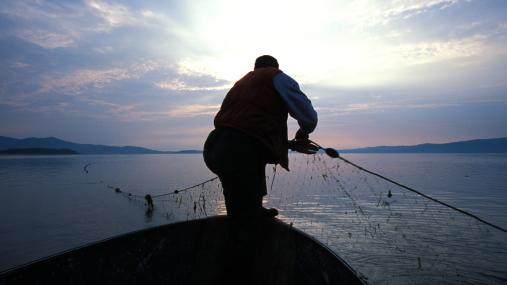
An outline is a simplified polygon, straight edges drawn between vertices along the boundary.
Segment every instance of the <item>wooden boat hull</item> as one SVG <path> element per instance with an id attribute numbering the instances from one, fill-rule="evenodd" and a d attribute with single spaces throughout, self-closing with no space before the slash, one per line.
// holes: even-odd
<path id="1" fill-rule="evenodd" d="M 173 284 L 365 284 L 344 261 L 322 244 L 303 232 L 275 219 L 271 219 L 249 224 L 231 222 L 227 217 L 221 216 L 166 225 L 130 233 L 72 250 L 2 273 L 0 277 L 0 284 Z"/>

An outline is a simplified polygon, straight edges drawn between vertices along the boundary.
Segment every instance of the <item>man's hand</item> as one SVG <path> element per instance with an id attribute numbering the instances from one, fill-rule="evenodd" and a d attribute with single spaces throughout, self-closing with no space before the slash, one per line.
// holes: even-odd
<path id="1" fill-rule="evenodd" d="M 288 148 L 294 151 L 296 151 L 300 153 L 311 154 L 315 154 L 320 148 L 317 146 L 311 143 L 311 141 L 307 138 L 301 139 L 297 139 L 297 138 L 288 142 Z"/>
<path id="2" fill-rule="evenodd" d="M 295 140 L 307 140 L 309 139 L 309 135 L 306 133 L 305 133 L 300 129 L 296 132 L 295 136 Z"/>

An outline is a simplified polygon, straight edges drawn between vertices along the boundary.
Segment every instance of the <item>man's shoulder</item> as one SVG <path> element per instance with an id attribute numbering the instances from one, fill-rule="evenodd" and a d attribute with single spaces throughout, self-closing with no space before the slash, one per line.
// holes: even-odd
<path id="1" fill-rule="evenodd" d="M 273 80 L 275 84 L 277 84 L 287 86 L 297 86 L 299 85 L 296 80 L 291 77 L 285 73 L 281 71 L 273 77 Z"/>

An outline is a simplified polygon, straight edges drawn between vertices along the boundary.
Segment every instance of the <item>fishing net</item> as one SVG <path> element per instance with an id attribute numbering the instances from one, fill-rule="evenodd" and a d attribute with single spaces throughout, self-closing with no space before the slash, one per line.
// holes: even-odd
<path id="1" fill-rule="evenodd" d="M 430 200 L 356 168 L 344 162 L 321 155 L 309 156 L 293 155 L 293 168 L 290 173 L 281 173 L 274 179 L 272 195 L 269 202 L 280 208 L 286 217 L 298 227 L 318 238 L 347 260 L 351 266 L 363 274 L 373 284 L 427 284 L 432 281 L 442 284 L 487 284 L 507 282 L 507 234 L 482 223 L 473 218 Z"/>
<path id="2" fill-rule="evenodd" d="M 507 234 L 476 219 L 359 169 L 348 163 L 319 154 L 313 155 L 290 154 L 291 172 L 271 166 L 266 167 L 268 193 L 264 202 L 267 207 L 274 207 L 280 210 L 279 218 L 310 234 L 325 244 L 343 258 L 370 284 L 427 284 L 431 282 L 438 284 L 507 284 Z M 147 208 L 147 213 L 155 212 L 163 215 L 170 222 L 200 218 L 226 213 L 219 179 L 214 178 L 189 188 L 151 195 L 152 203 L 146 201 L 144 195 L 133 194 L 109 185 L 108 187 L 129 199 L 136 199 Z"/>

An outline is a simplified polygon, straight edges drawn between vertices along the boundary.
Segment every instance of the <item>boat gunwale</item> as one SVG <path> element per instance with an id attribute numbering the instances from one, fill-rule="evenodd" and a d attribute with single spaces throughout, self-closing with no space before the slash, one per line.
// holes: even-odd
<path id="1" fill-rule="evenodd" d="M 161 231 L 167 228 L 174 227 L 181 225 L 197 224 L 206 222 L 207 221 L 220 221 L 228 219 L 226 215 L 217 215 L 214 216 L 165 224 L 147 228 L 136 230 L 121 234 L 99 240 L 86 243 L 80 246 L 54 253 L 45 257 L 38 258 L 32 261 L 24 263 L 2 271 L 0 271 L 0 281 L 4 278 L 26 269 L 32 266 L 52 261 L 62 257 L 88 248 L 92 248 L 115 240 L 126 239 L 140 235 L 157 231 Z M 321 248 L 323 252 L 329 254 L 345 267 L 345 269 L 354 274 L 361 283 L 367 284 L 365 277 L 354 269 L 342 258 L 329 247 L 306 232 L 293 226 L 292 223 L 288 224 L 282 220 L 273 217 L 272 221 L 279 226 L 283 227 L 312 242 L 317 246 Z"/>

